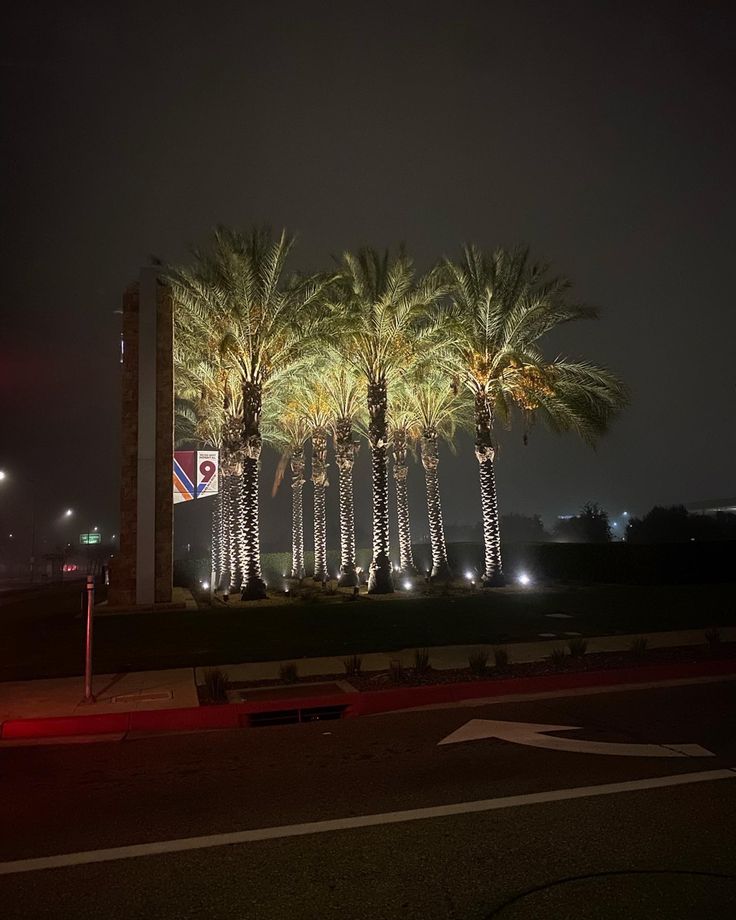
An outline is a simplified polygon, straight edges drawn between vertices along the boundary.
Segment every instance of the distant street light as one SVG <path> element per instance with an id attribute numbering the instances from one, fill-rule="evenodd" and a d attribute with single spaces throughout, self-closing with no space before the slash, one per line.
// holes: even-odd
<path id="1" fill-rule="evenodd" d="M 64 516 L 67 517 L 69 517 L 73 515 L 73 510 L 70 508 L 69 508 L 64 512 Z"/>
<path id="2" fill-rule="evenodd" d="M 31 487 L 31 524 L 32 528 L 31 545 L 30 570 L 30 581 L 34 582 L 35 566 L 36 529 L 36 499 L 37 499 L 35 483 L 31 478 L 24 478 L 23 481 Z M 8 477 L 4 470 L 0 470 L 0 481 L 4 480 Z M 12 538 L 12 534 L 9 536 Z"/>
<path id="3" fill-rule="evenodd" d="M 0 471 L 0 481 L 4 480 L 6 478 L 6 474 L 5 471 L 1 470 Z"/>

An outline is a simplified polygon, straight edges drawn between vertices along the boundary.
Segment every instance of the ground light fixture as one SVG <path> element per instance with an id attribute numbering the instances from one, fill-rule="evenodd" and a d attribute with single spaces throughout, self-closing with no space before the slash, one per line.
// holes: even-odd
<path id="1" fill-rule="evenodd" d="M 474 573 L 470 571 L 466 571 L 465 576 L 465 578 L 469 581 L 473 581 L 474 577 Z"/>
<path id="2" fill-rule="evenodd" d="M 407 591 L 412 589 L 412 585 L 411 581 L 407 580 L 405 580 L 403 584 L 403 586 Z"/>
<path id="3" fill-rule="evenodd" d="M 527 586 L 531 584 L 532 580 L 529 574 L 525 572 L 522 572 L 517 575 L 517 582 L 523 586 Z"/>

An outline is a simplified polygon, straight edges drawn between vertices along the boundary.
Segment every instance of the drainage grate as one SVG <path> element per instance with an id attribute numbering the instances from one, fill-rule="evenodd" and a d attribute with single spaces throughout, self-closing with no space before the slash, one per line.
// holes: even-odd
<path id="1" fill-rule="evenodd" d="M 270 711 L 248 714 L 243 717 L 243 722 L 252 727 L 260 727 L 272 725 L 294 724 L 298 723 L 331 720 L 338 720 L 342 717 L 347 707 L 346 705 L 333 705 L 329 706 Z"/>

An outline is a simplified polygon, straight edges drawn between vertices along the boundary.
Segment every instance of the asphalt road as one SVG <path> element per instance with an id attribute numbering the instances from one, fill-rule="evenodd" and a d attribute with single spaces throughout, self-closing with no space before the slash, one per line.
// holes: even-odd
<path id="1" fill-rule="evenodd" d="M 736 680 L 695 685 L 396 714 L 335 722 L 170 736 L 141 737 L 119 742 L 0 749 L 0 874 L 8 862 L 84 852 L 75 865 L 0 875 L 0 902 L 3 918 L 221 918 L 229 920 L 316 918 L 503 918 L 722 918 L 736 915 Z M 602 742 L 701 745 L 716 756 L 618 756 L 551 750 L 491 738 L 441 746 L 437 743 L 475 718 L 581 727 L 555 736 Z M 100 849 L 142 845 L 133 857 L 94 862 Z M 215 839 L 190 842 L 182 852 L 169 852 L 171 841 L 204 836 Z M 250 831 L 255 839 L 230 844 L 218 835 Z M 679 776 L 705 773 L 722 777 L 675 785 Z M 601 786 L 634 782 L 635 788 L 601 795 Z M 450 805 L 449 814 L 395 814 Z M 163 844 L 160 852 L 146 852 L 146 844 Z M 640 788 L 658 777 L 665 786 Z"/>

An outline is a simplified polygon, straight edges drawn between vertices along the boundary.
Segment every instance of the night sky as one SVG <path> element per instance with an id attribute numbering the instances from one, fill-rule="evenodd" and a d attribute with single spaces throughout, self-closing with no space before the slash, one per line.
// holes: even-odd
<path id="1" fill-rule="evenodd" d="M 0 527 L 27 530 L 29 490 L 16 475 L 33 478 L 46 539 L 60 539 L 59 513 L 69 505 L 78 512 L 70 534 L 97 523 L 106 533 L 117 527 L 120 299 L 122 290 L 152 254 L 177 261 L 218 222 L 245 228 L 263 220 L 299 233 L 294 268 L 320 268 L 344 248 L 406 242 L 421 269 L 470 240 L 484 247 L 525 243 L 574 280 L 576 297 L 601 307 L 602 320 L 563 329 L 548 348 L 608 365 L 632 388 L 632 404 L 594 453 L 570 436 L 553 437 L 536 428 L 525 448 L 519 431 L 502 433 L 498 475 L 502 512 L 539 513 L 549 519 L 596 500 L 612 513 L 736 494 L 734 400 L 734 166 L 736 159 L 734 3 L 468 2 L 127 2 L 57 2 L 6 5 L 2 31 L 2 330 L 0 334 L 0 465 L 17 477 L 0 485 Z M 480 520 L 477 466 L 467 439 L 454 458 L 445 450 L 440 472 L 447 523 Z M 264 461 L 262 512 L 264 540 L 288 548 L 288 489 L 270 500 L 274 459 Z M 366 445 L 357 468 L 360 528 L 367 530 L 369 509 Z M 426 531 L 419 466 L 412 469 L 415 536 Z M 336 476 L 332 476 L 332 518 L 336 518 Z M 186 509 L 186 524 L 204 509 Z"/>

